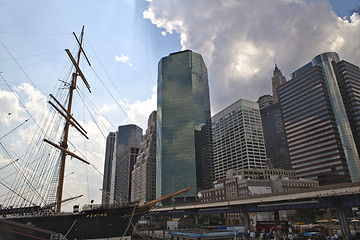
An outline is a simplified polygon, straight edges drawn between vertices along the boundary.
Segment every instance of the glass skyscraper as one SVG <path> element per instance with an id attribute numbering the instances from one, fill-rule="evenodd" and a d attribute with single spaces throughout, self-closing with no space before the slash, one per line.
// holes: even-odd
<path id="1" fill-rule="evenodd" d="M 158 65 L 157 134 L 157 142 L 156 165 L 157 169 L 156 190 L 157 198 L 188 187 L 193 187 L 190 191 L 177 197 L 176 201 L 184 201 L 189 202 L 197 200 L 197 192 L 201 190 L 210 188 L 214 179 L 213 170 L 213 161 L 210 106 L 207 69 L 201 55 L 189 50 L 173 53 L 168 56 L 161 59 Z"/>
<path id="2" fill-rule="evenodd" d="M 129 202 L 131 197 L 131 190 L 132 176 L 131 174 L 134 168 L 135 161 L 142 143 L 142 129 L 135 125 L 131 124 L 127 125 L 119 126 L 115 136 L 115 140 L 114 155 L 115 160 L 112 161 L 111 174 L 110 199 L 110 203 L 114 203 L 118 204 L 125 203 Z"/>
<path id="3" fill-rule="evenodd" d="M 356 111 L 359 105 L 360 96 L 356 86 L 360 86 L 359 77 L 355 72 L 345 72 L 346 67 L 344 61 L 340 62 L 338 55 L 332 51 L 317 56 L 310 62 L 293 73 L 291 80 L 278 88 L 278 92 L 280 100 L 292 167 L 296 171 L 297 176 L 317 180 L 322 185 L 350 181 L 356 182 L 360 180 L 360 160 L 354 137 L 360 131 L 356 126 Z M 357 70 L 353 65 L 349 65 L 353 69 Z M 347 91 L 352 94 L 346 95 Z M 352 104 L 355 108 L 350 107 Z"/>
<path id="4" fill-rule="evenodd" d="M 350 125 L 357 149 L 359 156 L 360 154 L 360 68 L 346 61 L 342 60 L 337 64 L 334 65 L 335 72 L 345 107 Z"/>

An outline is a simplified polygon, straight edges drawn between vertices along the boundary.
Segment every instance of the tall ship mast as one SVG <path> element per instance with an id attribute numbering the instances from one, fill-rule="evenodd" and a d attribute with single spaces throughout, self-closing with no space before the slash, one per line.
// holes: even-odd
<path id="1" fill-rule="evenodd" d="M 86 131 L 80 125 L 72 116 L 71 112 L 72 108 L 73 97 L 73 93 L 77 86 L 77 80 L 78 76 L 80 76 L 88 90 L 90 92 L 90 86 L 84 76 L 79 66 L 80 62 L 81 53 L 83 53 L 87 60 L 90 66 L 91 66 L 82 47 L 84 32 L 84 26 L 83 26 L 80 37 L 80 41 L 77 37 L 75 33 L 73 33 L 79 45 L 79 50 L 77 54 L 77 60 L 75 60 L 68 48 L 65 50 L 74 66 L 76 70 L 72 75 L 71 83 L 69 89 L 69 97 L 67 107 L 67 109 L 64 108 L 56 98 L 52 95 L 50 95 L 55 102 L 59 105 L 61 109 L 60 109 L 53 103 L 49 101 L 49 102 L 65 119 L 65 125 L 63 133 L 63 137 L 61 141 L 60 145 L 54 143 L 47 139 L 44 139 L 44 141 L 57 148 L 61 151 L 61 158 L 60 167 L 59 182 L 57 192 L 56 209 L 56 213 L 59 214 L 61 210 L 61 206 L 63 190 L 65 169 L 66 157 L 68 155 L 72 156 L 85 163 L 90 164 L 88 161 L 78 156 L 72 152 L 68 151 L 68 146 L 69 126 L 71 125 L 75 127 L 78 131 L 88 139 Z"/>

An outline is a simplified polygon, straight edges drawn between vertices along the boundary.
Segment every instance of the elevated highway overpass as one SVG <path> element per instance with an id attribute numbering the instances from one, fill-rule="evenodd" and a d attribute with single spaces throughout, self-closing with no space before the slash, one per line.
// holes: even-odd
<path id="1" fill-rule="evenodd" d="M 183 214 L 188 214 L 192 213 L 197 215 L 206 214 L 214 214 L 218 213 L 222 214 L 227 213 L 236 213 L 243 212 L 247 216 L 244 220 L 246 225 L 249 225 L 248 213 L 255 212 L 266 212 L 282 210 L 307 209 L 322 208 L 334 208 L 337 210 L 342 231 L 344 236 L 350 236 L 350 232 L 348 220 L 345 214 L 345 208 L 350 207 L 360 207 L 360 182 L 351 183 L 337 184 L 312 188 L 307 188 L 302 190 L 250 196 L 248 197 L 229 200 L 205 203 L 197 203 L 169 206 L 165 206 L 154 209 L 151 212 L 152 215 L 161 215 L 168 214 L 172 215 Z"/>

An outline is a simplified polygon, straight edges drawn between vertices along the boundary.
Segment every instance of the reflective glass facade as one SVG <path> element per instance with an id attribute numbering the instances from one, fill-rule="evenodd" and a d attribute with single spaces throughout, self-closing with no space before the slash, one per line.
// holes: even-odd
<path id="1" fill-rule="evenodd" d="M 157 163 L 157 174 L 156 185 L 157 197 L 163 196 L 187 187 L 193 187 L 190 191 L 177 198 L 177 201 L 195 201 L 197 197 L 197 192 L 203 189 L 210 188 L 213 180 L 213 165 L 212 142 L 210 108 L 209 93 L 207 71 L 205 64 L 200 54 L 188 50 L 183 52 L 174 53 L 160 60 L 158 72 L 157 143 L 156 161 Z"/>
<path id="2" fill-rule="evenodd" d="M 115 143 L 114 154 L 116 161 L 113 161 L 112 166 L 111 180 L 110 195 L 110 203 L 114 203 L 118 204 L 130 202 L 131 194 L 131 184 L 132 176 L 131 174 L 133 170 L 136 158 L 138 155 L 139 149 L 141 145 L 142 139 L 142 129 L 135 125 L 131 124 L 129 125 L 119 126 L 115 138 Z"/>
<path id="3" fill-rule="evenodd" d="M 282 112 L 289 149 L 290 157 L 293 169 L 297 171 L 297 176 L 312 179 L 318 180 L 320 185 L 331 184 L 338 182 L 359 181 L 360 171 L 360 165 L 359 156 L 355 145 L 354 136 L 352 132 L 339 86 L 335 67 L 340 62 L 337 53 L 325 53 L 317 56 L 309 63 L 292 74 L 293 78 L 292 80 L 278 88 L 279 96 L 282 108 Z"/>
<path id="4" fill-rule="evenodd" d="M 266 154 L 259 107 L 257 103 L 241 99 L 236 102 L 212 117 L 213 140 L 215 167 L 215 179 L 218 180 L 225 178 L 227 171 L 232 169 L 236 170 L 243 169 L 259 169 L 266 168 Z"/>
<path id="5" fill-rule="evenodd" d="M 338 82 L 345 107 L 354 138 L 357 149 L 360 154 L 360 71 L 359 67 L 345 61 L 342 61 L 337 64 L 334 64 L 334 66 L 337 77 Z"/>

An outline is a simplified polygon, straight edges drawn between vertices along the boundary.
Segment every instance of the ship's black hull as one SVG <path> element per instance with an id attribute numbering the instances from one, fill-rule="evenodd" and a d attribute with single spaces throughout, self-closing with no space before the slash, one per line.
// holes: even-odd
<path id="1" fill-rule="evenodd" d="M 143 209 L 136 207 L 119 207 L 121 208 L 87 210 L 76 214 L 68 214 L 45 216 L 18 217 L 14 218 L 8 218 L 8 220 L 56 233 L 60 233 L 68 239 L 90 239 L 105 238 L 127 236 L 132 234 L 133 226 L 148 209 Z M 6 229 L 2 229 L 2 231 L 6 231 Z"/>

